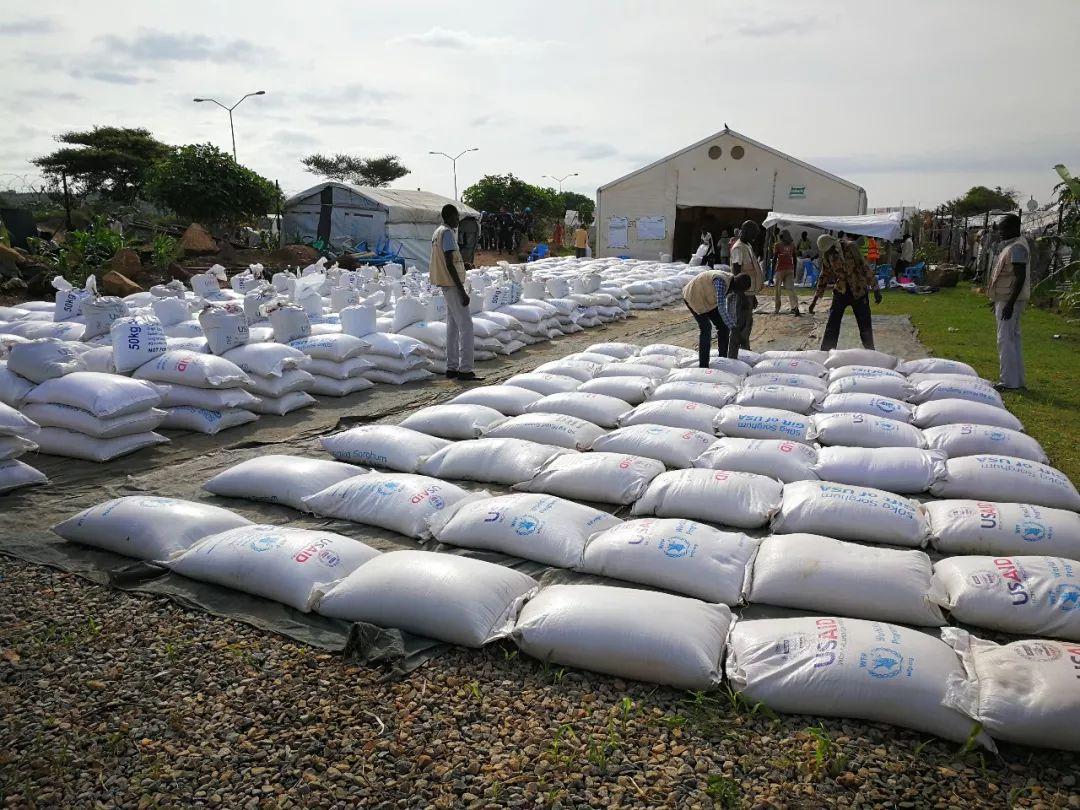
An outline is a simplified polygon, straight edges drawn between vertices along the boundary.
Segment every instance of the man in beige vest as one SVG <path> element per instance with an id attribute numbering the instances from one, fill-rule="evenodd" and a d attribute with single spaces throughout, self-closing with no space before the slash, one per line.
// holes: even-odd
<path id="1" fill-rule="evenodd" d="M 712 326 L 717 328 L 718 356 L 729 356 L 731 345 L 730 335 L 737 325 L 737 297 L 748 289 L 751 279 L 745 274 L 735 277 L 729 272 L 711 269 L 700 273 L 687 283 L 682 292 L 684 300 L 699 326 L 699 367 L 708 369 Z"/>
<path id="2" fill-rule="evenodd" d="M 441 289 L 447 306 L 446 355 L 446 378 L 474 381 L 481 379 L 473 372 L 474 352 L 474 342 L 472 316 L 469 308 L 470 298 L 464 286 L 465 270 L 455 230 L 459 221 L 459 212 L 455 206 L 448 204 L 441 209 L 443 223 L 433 233 L 429 275 L 431 283 Z"/>
<path id="3" fill-rule="evenodd" d="M 1002 219 L 997 228 L 1004 241 L 992 267 L 986 294 L 993 305 L 996 319 L 1000 372 L 1000 382 L 993 387 L 999 390 L 1017 390 L 1025 387 L 1025 373 L 1022 354 L 1020 324 L 1021 316 L 1030 296 L 1030 269 L 1032 262 L 1032 247 L 1029 241 L 1020 234 L 1020 218 L 1014 214 L 1009 214 Z"/>

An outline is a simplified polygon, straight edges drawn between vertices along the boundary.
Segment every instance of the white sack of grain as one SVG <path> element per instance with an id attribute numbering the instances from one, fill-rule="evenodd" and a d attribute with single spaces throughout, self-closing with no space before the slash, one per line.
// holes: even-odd
<path id="1" fill-rule="evenodd" d="M 85 509 L 53 527 L 53 531 L 65 540 L 144 560 L 168 560 L 204 537 L 234 528 L 251 525 L 251 521 L 231 511 L 210 505 L 180 499 L 144 496 L 124 496 Z"/>
<path id="2" fill-rule="evenodd" d="M 756 541 L 741 533 L 722 531 L 692 520 L 680 519 L 647 518 L 628 521 L 590 537 L 581 562 L 575 569 L 583 572 L 652 586 L 708 601 L 734 606 L 741 603 L 751 563 L 758 545 Z"/>
<path id="3" fill-rule="evenodd" d="M 729 607 L 665 593 L 596 585 L 552 585 L 524 605 L 510 637 L 525 654 L 552 664 L 579 667 L 620 677 L 694 690 L 714 689 L 721 681 L 720 664 L 731 619 Z"/>
<path id="4" fill-rule="evenodd" d="M 951 680 L 964 674 L 959 659 L 947 644 L 923 632 L 882 622 L 828 617 L 739 620 L 731 630 L 725 673 L 733 688 L 752 704 L 759 701 L 776 712 L 839 717 L 888 723 L 931 734 L 956 742 L 966 742 L 976 727 L 972 719 L 943 705 Z M 990 748 L 994 746 L 987 735 L 979 734 L 978 741 Z"/>
<path id="5" fill-rule="evenodd" d="M 588 536 L 622 522 L 606 512 L 564 499 L 541 494 L 522 493 L 495 497 L 471 498 L 459 502 L 443 512 L 432 516 L 429 522 L 433 536 L 440 542 L 467 548 L 495 551 L 521 558 L 566 568 L 576 565 L 580 561 Z"/>
<path id="6" fill-rule="evenodd" d="M 773 534 L 763 540 L 753 566 L 753 575 L 748 601 L 804 610 L 817 613 L 908 624 L 939 626 L 946 623 L 932 591 L 932 565 L 929 557 L 922 551 L 870 547 L 813 534 Z"/>
<path id="7" fill-rule="evenodd" d="M 1076 673 L 1080 658 L 1080 644 L 1038 639 L 1018 641 L 1003 645 L 980 639 L 958 628 L 943 628 L 942 638 L 957 651 L 963 663 L 964 673 L 951 678 L 944 701 L 946 706 L 958 710 L 979 723 L 994 739 L 1026 745 L 1074 751 L 1080 751 L 1080 692 L 1076 687 Z"/>
<path id="8" fill-rule="evenodd" d="M 172 571 L 195 580 L 219 585 L 279 602 L 307 613 L 321 593 L 368 561 L 379 556 L 380 552 L 359 541 L 339 534 L 281 526 L 255 524 L 227 530 L 205 537 L 167 564 Z"/>
<path id="9" fill-rule="evenodd" d="M 476 648 L 506 629 L 523 600 L 538 589 L 538 583 L 527 575 L 502 565 L 461 556 L 416 550 L 403 550 L 382 554 L 361 566 L 327 592 L 318 603 L 317 612 L 329 617 L 390 627 L 453 644 Z"/>

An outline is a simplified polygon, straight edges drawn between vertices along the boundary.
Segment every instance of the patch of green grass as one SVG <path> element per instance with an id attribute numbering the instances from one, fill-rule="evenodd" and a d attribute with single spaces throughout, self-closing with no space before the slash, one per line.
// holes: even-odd
<path id="1" fill-rule="evenodd" d="M 712 798 L 715 806 L 722 808 L 738 808 L 741 798 L 741 791 L 737 781 L 725 775 L 716 773 L 708 775 L 705 790 L 706 794 Z"/>
<path id="2" fill-rule="evenodd" d="M 1021 324 L 1028 390 L 1003 394 L 1006 405 L 1023 423 L 1027 432 L 1043 445 L 1053 464 L 1075 481 L 1080 481 L 1080 453 L 1076 448 L 1080 432 L 1073 421 L 1080 408 L 1080 324 L 1068 322 L 1062 315 L 1029 306 L 1023 313 Z M 972 365 L 981 376 L 992 381 L 998 380 L 998 365 L 995 318 L 984 297 L 965 284 L 929 295 L 916 296 L 896 291 L 887 293 L 882 304 L 874 307 L 875 314 L 910 315 L 921 341 L 932 355 L 955 359 Z"/>

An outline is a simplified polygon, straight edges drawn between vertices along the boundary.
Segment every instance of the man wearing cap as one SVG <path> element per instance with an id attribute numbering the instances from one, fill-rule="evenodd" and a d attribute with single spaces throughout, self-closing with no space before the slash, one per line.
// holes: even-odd
<path id="1" fill-rule="evenodd" d="M 819 299 L 830 285 L 833 289 L 832 303 L 821 343 L 821 351 L 829 351 L 837 347 L 843 317 L 847 308 L 851 307 L 858 326 L 863 348 L 874 349 L 872 320 L 868 294 L 872 289 L 876 303 L 881 303 L 882 298 L 875 275 L 868 267 L 854 243 L 824 234 L 817 241 L 821 264 L 821 271 L 813 299 L 808 310 L 812 315 Z"/>

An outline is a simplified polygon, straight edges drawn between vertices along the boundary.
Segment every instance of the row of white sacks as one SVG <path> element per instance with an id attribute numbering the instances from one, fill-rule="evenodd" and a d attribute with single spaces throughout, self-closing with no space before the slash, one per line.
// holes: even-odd
<path id="1" fill-rule="evenodd" d="M 255 458 L 217 476 L 205 486 L 220 496 L 256 498 L 474 549 L 497 551 L 678 592 L 668 595 L 586 585 L 554 586 L 520 606 L 537 584 L 510 570 L 421 551 L 381 554 L 353 571 L 320 572 L 311 561 L 337 568 L 343 554 L 305 535 L 301 551 L 286 548 L 281 557 L 289 571 L 302 563 L 322 583 L 285 576 L 292 598 L 272 593 L 280 579 L 244 566 L 266 564 L 276 528 L 258 527 L 255 539 L 208 539 L 191 546 L 113 550 L 170 562 L 176 571 L 342 618 L 380 623 L 473 647 L 508 632 L 525 651 L 545 660 L 698 689 L 717 682 L 730 616 L 722 603 L 754 602 L 899 620 L 880 611 L 900 610 L 906 622 L 935 624 L 943 606 L 956 618 L 997 629 L 1075 637 L 1068 610 L 1079 592 L 1075 562 L 1063 557 L 987 556 L 951 557 L 933 567 L 921 551 L 864 547 L 835 538 L 920 546 L 931 533 L 959 546 L 1055 539 L 1058 548 L 1080 547 L 1076 513 L 1025 504 L 941 501 L 923 506 L 895 494 L 814 481 L 782 485 L 763 476 L 722 470 L 663 471 L 663 464 L 642 456 L 584 453 L 518 438 L 476 441 L 475 405 L 458 405 L 409 417 L 459 442 L 395 426 L 368 426 L 325 438 L 325 448 L 353 461 L 508 483 L 505 465 L 534 464 L 526 489 L 543 477 L 574 496 L 625 502 L 627 490 L 638 508 L 663 476 L 704 473 L 706 497 L 726 501 L 719 514 L 699 497 L 671 501 L 676 518 L 628 522 L 549 494 L 486 497 L 429 475 L 358 472 L 351 465 L 290 458 Z M 781 710 L 881 719 L 965 740 L 971 723 L 957 724 L 956 707 L 995 730 L 993 699 L 1000 686 L 967 679 L 953 652 L 930 636 L 879 622 L 828 617 L 810 620 L 742 621 L 732 631 L 726 671 L 734 687 Z M 1075 731 L 1054 720 L 1076 700 L 1050 682 L 1066 670 L 1052 666 L 1072 647 L 1048 640 L 1030 640 L 1014 648 L 1031 654 L 1033 676 L 1044 688 L 1028 689 L 1029 703 L 1001 723 L 1001 738 L 1076 748 Z M 774 535 L 760 542 L 696 522 L 696 518 L 732 525 L 732 514 L 760 518 L 744 492 L 727 503 L 731 481 L 777 489 L 782 509 L 772 516 Z M 752 678 L 740 660 L 740 627 L 761 641 L 761 654 L 783 650 L 781 658 Z M 97 538 L 135 537 L 144 542 L 153 535 L 112 526 Z M 992 649 L 946 628 L 949 640 L 967 639 L 963 654 Z M 913 514 L 899 537 L 888 525 L 902 512 Z M 790 659 L 804 653 L 809 673 L 793 671 Z M 81 542 L 95 542 L 60 525 L 59 534 Z M 578 417 L 539 414 L 563 421 L 563 435 Z M 212 561 L 217 548 L 228 549 L 225 566 Z M 862 650 L 847 649 L 852 637 L 859 644 L 876 643 Z M 92 528 L 95 521 L 84 515 L 77 523 Z M 886 690 L 867 693 L 865 682 Z M 102 507 L 117 520 L 123 512 Z M 789 495 L 793 509 L 783 521 Z M 356 540 L 340 539 L 352 551 Z"/>
<path id="2" fill-rule="evenodd" d="M 75 372 L 129 373 L 169 387 L 136 418 L 104 424 L 102 417 L 68 401 L 39 399 L 33 403 L 41 428 L 39 450 L 102 462 L 168 440 L 153 431 L 157 427 L 214 433 L 252 421 L 260 414 L 281 414 L 316 403 L 311 394 L 342 396 L 382 383 L 397 384 L 424 379 L 445 368 L 445 323 L 424 319 L 445 316 L 445 305 L 415 271 L 396 281 L 379 280 L 376 271 L 347 273 L 320 265 L 301 277 L 277 273 L 272 286 L 251 272 L 232 277 L 232 289 L 222 289 L 212 272 L 193 279 L 193 292 L 177 281 L 122 300 L 98 296 L 91 282 L 86 290 L 75 290 L 58 279 L 57 302 L 30 302 L 22 308 L 0 308 L 0 402 L 19 408 L 37 383 Z M 548 281 L 518 280 L 508 270 L 470 272 L 471 283 L 487 294 L 474 296 L 476 343 L 480 360 L 511 353 L 525 345 L 626 316 L 630 297 L 601 277 L 602 263 L 573 268 L 565 262 L 554 262 L 543 271 Z M 616 270 L 643 285 L 642 274 L 653 277 L 658 302 L 675 298 L 682 283 L 671 275 L 679 266 L 646 269 L 647 263 L 624 263 Z M 565 299 L 531 300 L 520 297 L 527 288 L 537 295 L 565 294 Z M 26 481 L 23 475 L 7 474 L 8 490 Z M 569 272 L 576 273 L 574 293 L 570 292 Z"/>
<path id="3" fill-rule="evenodd" d="M 424 551 L 380 552 L 356 540 L 334 533 L 255 524 L 223 508 L 170 499 L 130 496 L 91 507 L 54 529 L 71 541 L 158 560 L 177 573 L 342 619 L 371 622 L 470 647 L 508 637 L 528 654 L 545 661 L 689 689 L 714 688 L 725 674 L 733 689 L 778 711 L 884 721 L 959 741 L 968 740 L 977 720 L 993 738 L 1036 745 L 1080 750 L 1076 713 L 1080 708 L 1074 673 L 1080 645 L 1036 638 L 999 646 L 955 628 L 942 628 L 943 642 L 924 632 L 884 622 L 838 616 L 736 621 L 727 605 L 719 601 L 625 587 L 577 584 L 540 587 L 536 580 L 510 568 L 462 556 Z M 534 499 L 525 519 L 501 500 L 462 496 L 449 519 L 431 521 L 439 539 L 472 506 L 472 528 L 459 527 L 475 537 L 496 532 L 506 537 L 595 528 L 576 569 L 610 576 L 632 570 L 643 574 L 664 560 L 697 561 L 699 585 L 741 591 L 739 563 L 754 570 L 749 592 L 773 578 L 777 593 L 814 589 L 801 583 L 800 566 L 835 562 L 839 544 L 830 538 L 796 535 L 768 537 L 761 543 L 687 521 L 626 522 L 559 498 L 512 494 L 511 499 Z M 853 548 L 848 558 L 885 583 L 860 586 L 870 602 L 894 598 L 901 581 L 916 575 L 915 552 L 898 550 L 858 560 Z M 356 471 L 330 469 L 337 463 L 300 460 L 287 486 Z M 387 513 L 400 490 L 383 477 L 368 490 L 369 500 L 383 499 Z M 222 475 L 237 477 L 261 475 L 246 462 Z M 448 497 L 450 484 L 427 486 L 424 497 Z M 954 558 L 987 567 L 991 558 Z M 909 564 L 895 569 L 902 555 Z M 304 498 L 318 501 L 326 492 Z"/>

